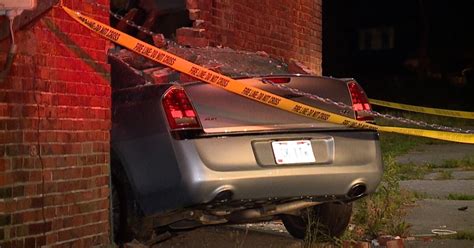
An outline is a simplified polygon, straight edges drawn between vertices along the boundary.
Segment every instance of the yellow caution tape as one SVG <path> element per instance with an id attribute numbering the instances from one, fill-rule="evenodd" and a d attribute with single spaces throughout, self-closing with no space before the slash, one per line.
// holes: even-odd
<path id="1" fill-rule="evenodd" d="M 404 104 L 378 100 L 373 99 L 369 99 L 369 100 L 371 104 L 385 107 L 403 110 L 409 111 L 429 114 L 443 116 L 459 118 L 470 119 L 474 119 L 474 112 L 459 111 L 453 110 L 441 109 L 424 107 Z"/>
<path id="2" fill-rule="evenodd" d="M 405 128 L 379 126 L 349 118 L 294 101 L 251 86 L 246 85 L 231 78 L 220 74 L 181 58 L 137 39 L 111 27 L 63 6 L 62 8 L 74 19 L 89 29 L 102 36 L 145 57 L 210 84 L 258 102 L 303 116 L 317 120 L 340 124 L 350 127 L 397 133 L 431 138 L 449 141 L 474 144 L 474 135 L 447 132 Z"/>

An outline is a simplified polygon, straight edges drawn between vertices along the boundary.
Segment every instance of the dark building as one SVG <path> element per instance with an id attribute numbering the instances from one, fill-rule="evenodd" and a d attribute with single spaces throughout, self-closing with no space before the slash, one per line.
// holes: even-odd
<path id="1" fill-rule="evenodd" d="M 323 69 L 324 75 L 340 77 L 354 77 L 360 81 L 371 96 L 393 100 L 405 100 L 415 103 L 421 93 L 429 92 L 436 103 L 451 104 L 454 97 L 467 99 L 466 90 L 472 89 L 474 83 L 472 76 L 474 57 L 474 39 L 472 13 L 474 9 L 474 1 L 445 1 L 409 0 L 387 1 L 363 0 L 358 1 L 342 0 L 328 0 L 323 3 L 323 52 L 324 58 Z M 455 106 L 468 106 L 464 102 L 456 102 Z M 430 101 L 426 104 L 434 105 Z"/>

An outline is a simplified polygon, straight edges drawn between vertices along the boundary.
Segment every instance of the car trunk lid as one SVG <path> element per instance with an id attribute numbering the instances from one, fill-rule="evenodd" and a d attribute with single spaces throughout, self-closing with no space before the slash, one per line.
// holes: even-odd
<path id="1" fill-rule="evenodd" d="M 263 104 L 214 86 L 201 82 L 196 82 L 183 85 L 193 105 L 196 110 L 205 133 L 225 133 L 242 132 L 265 131 L 276 131 L 298 129 L 348 129 L 345 126 L 324 122 L 301 116 Z M 337 102 L 341 102 L 351 106 L 352 102 L 351 97 L 348 90 L 346 81 L 330 78 L 310 76 L 280 76 L 276 77 L 264 77 L 277 83 L 282 83 L 286 86 L 298 89 L 303 92 L 314 94 Z M 281 89 L 264 81 L 260 80 L 250 79 L 240 79 L 239 82 L 261 89 L 286 98 L 334 113 L 346 116 L 350 118 L 354 118 L 354 111 L 338 107 L 332 104 L 325 103 L 295 94 L 287 90 Z"/>

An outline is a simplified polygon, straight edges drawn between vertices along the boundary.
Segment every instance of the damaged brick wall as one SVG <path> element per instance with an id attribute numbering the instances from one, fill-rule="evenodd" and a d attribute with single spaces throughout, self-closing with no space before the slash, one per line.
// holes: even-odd
<path id="1" fill-rule="evenodd" d="M 254 51 L 264 51 L 274 57 L 282 58 L 289 63 L 296 60 L 302 63 L 318 74 L 322 73 L 321 65 L 322 59 L 322 0 L 300 0 L 288 1 L 280 0 L 264 1 L 238 0 L 187 0 L 187 7 L 190 13 L 190 19 L 194 21 L 192 28 L 182 28 L 177 30 L 177 41 L 182 44 L 197 44 L 201 46 L 210 45 L 220 45 L 238 49 Z"/>
<path id="2" fill-rule="evenodd" d="M 74 21 L 56 6 L 15 33 L 19 51 L 9 75 L 0 85 L 0 247 L 39 247 L 43 245 L 50 247 L 78 247 L 105 246 L 110 243 L 109 210 L 109 141 L 111 94 L 106 52 L 109 43 L 90 32 Z M 81 0 L 65 0 L 65 5 L 85 13 L 105 23 L 109 21 L 108 13 Z M 10 41 L 6 38 L 0 42 L 0 65 L 2 69 Z M 108 9 L 109 0 L 95 1 Z M 1 19 L 0 23 L 5 24 L 6 19 Z"/>

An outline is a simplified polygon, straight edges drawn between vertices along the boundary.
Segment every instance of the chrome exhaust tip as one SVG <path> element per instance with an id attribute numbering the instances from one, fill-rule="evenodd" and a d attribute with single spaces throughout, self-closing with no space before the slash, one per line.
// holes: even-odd
<path id="1" fill-rule="evenodd" d="M 224 191 L 220 191 L 214 198 L 212 202 L 223 203 L 231 201 L 233 197 L 233 192 L 230 190 L 222 190 Z"/>
<path id="2" fill-rule="evenodd" d="M 348 190 L 347 197 L 352 199 L 355 198 L 359 198 L 365 195 L 366 193 L 367 188 L 365 184 L 361 183 L 356 183 L 358 184 L 353 185 L 349 191 Z"/>

